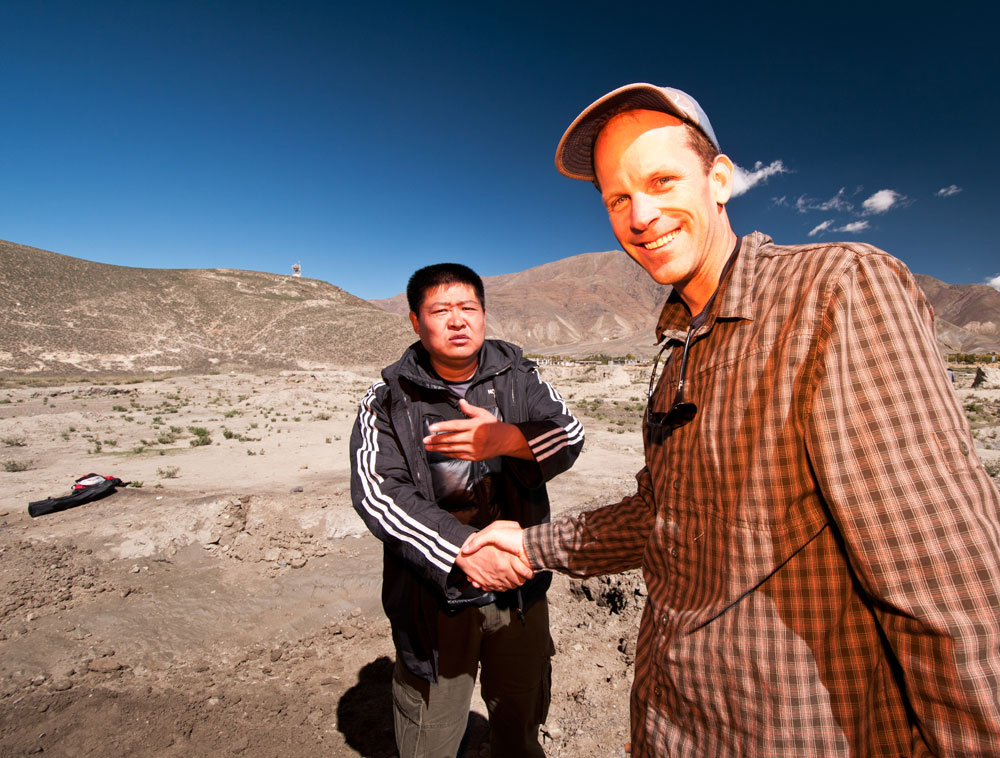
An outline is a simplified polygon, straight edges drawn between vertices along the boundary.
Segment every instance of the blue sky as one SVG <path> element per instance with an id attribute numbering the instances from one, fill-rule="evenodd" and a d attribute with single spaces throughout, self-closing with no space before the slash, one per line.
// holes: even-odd
<path id="1" fill-rule="evenodd" d="M 366 299 L 400 293 L 414 268 L 446 259 L 468 263 L 484 275 L 512 272 L 575 254 L 617 248 L 595 189 L 557 174 L 552 155 L 562 131 L 583 107 L 610 89 L 636 80 L 682 88 L 701 101 L 724 148 L 742 170 L 747 189 L 728 206 L 737 233 L 760 229 L 783 243 L 841 239 L 869 241 L 902 258 L 914 270 L 953 283 L 982 283 L 1000 276 L 1000 259 L 992 223 L 1000 197 L 995 174 L 999 67 L 987 3 L 950 3 L 946 11 L 920 15 L 911 4 L 689 3 L 354 2 L 60 2 L 9 0 L 1 3 L 0 238 L 90 260 L 143 267 L 227 267 L 286 273 L 299 261 L 305 276 L 326 280 Z"/>

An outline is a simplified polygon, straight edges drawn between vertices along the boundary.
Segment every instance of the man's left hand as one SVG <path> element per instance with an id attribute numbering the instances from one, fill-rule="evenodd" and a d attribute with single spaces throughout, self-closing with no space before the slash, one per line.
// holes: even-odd
<path id="1" fill-rule="evenodd" d="M 531 460 L 533 456 L 522 433 L 516 426 L 501 422 L 488 410 L 474 406 L 462 398 L 459 402 L 459 408 L 469 418 L 438 422 L 428 427 L 431 434 L 422 440 L 427 451 L 440 453 L 448 457 L 465 460 L 478 461 L 503 456 L 515 457 Z"/>

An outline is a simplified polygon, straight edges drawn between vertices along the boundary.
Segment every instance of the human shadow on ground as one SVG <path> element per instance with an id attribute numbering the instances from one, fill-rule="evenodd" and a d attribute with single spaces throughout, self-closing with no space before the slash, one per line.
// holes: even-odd
<path id="1" fill-rule="evenodd" d="M 343 734 L 347 744 L 361 755 L 371 758 L 393 758 L 397 756 L 394 733 L 391 689 L 394 661 L 386 656 L 382 656 L 360 668 L 357 683 L 345 692 L 338 704 L 337 715 L 338 730 Z M 487 720 L 479 714 L 470 711 L 466 732 L 457 758 L 476 758 L 480 755 L 482 747 L 489 739 L 489 728 Z"/>

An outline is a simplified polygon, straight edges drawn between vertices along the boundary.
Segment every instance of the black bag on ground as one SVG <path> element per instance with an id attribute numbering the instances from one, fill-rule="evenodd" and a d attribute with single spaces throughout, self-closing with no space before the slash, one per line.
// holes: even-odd
<path id="1" fill-rule="evenodd" d="M 50 497 L 46 499 L 29 503 L 28 510 L 30 516 L 35 517 L 65 510 L 89 502 L 100 499 L 116 491 L 116 487 L 127 486 L 127 483 L 116 477 L 108 477 L 91 473 L 76 480 L 72 488 L 72 494 L 62 497 Z"/>

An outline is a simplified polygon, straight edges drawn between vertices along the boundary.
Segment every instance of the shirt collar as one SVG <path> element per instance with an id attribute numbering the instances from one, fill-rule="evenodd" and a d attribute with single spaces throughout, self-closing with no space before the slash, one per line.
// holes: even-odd
<path id="1" fill-rule="evenodd" d="M 738 251 L 729 274 L 721 283 L 713 302 L 708 307 L 709 311 L 704 328 L 709 331 L 717 318 L 753 320 L 753 288 L 757 254 L 761 246 L 772 242 L 771 238 L 759 232 L 754 232 L 741 238 Z M 656 328 L 657 344 L 665 338 L 683 341 L 691 321 L 691 316 L 676 290 L 672 290 L 665 303 Z"/>

